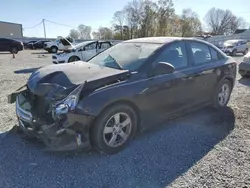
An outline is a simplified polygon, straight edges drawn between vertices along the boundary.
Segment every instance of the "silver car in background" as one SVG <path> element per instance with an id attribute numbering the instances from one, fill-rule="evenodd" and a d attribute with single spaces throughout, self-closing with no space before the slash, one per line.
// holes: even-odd
<path id="1" fill-rule="evenodd" d="M 243 77 L 245 77 L 250 76 L 250 52 L 249 52 L 244 56 L 243 60 L 244 61 L 240 63 L 239 66 L 239 74 Z"/>
<path id="2" fill-rule="evenodd" d="M 246 40 L 228 40 L 226 41 L 225 41 L 221 50 L 225 53 L 228 54 L 235 56 L 237 52 L 238 53 L 243 53 L 243 55 L 245 55 L 249 52 L 248 51 L 249 48 Z"/>

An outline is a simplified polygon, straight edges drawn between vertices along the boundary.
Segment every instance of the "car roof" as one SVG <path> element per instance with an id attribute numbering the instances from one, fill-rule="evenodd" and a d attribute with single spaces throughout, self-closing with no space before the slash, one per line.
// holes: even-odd
<path id="1" fill-rule="evenodd" d="M 126 43 L 147 43 L 164 44 L 169 43 L 174 41 L 187 40 L 195 41 L 204 43 L 209 44 L 208 42 L 203 40 L 191 37 L 147 37 L 143 38 L 140 38 L 123 41 Z"/>
<path id="2" fill-rule="evenodd" d="M 181 40 L 184 38 L 178 37 L 143 37 L 145 38 L 130 39 L 132 40 L 123 41 L 127 43 L 128 41 L 128 43 L 131 42 L 131 43 L 135 42 L 138 43 L 136 42 L 141 43 L 155 43 L 162 44 L 171 42 L 177 40 Z"/>

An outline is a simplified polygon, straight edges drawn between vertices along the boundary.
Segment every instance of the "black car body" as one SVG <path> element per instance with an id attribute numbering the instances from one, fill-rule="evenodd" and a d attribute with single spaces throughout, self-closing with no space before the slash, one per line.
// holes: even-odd
<path id="1" fill-rule="evenodd" d="M 136 132 L 143 130 L 178 114 L 185 113 L 191 110 L 211 104 L 217 107 L 222 107 L 227 104 L 234 84 L 236 73 L 236 64 L 233 58 L 227 56 L 210 43 L 194 39 L 161 37 L 155 37 L 130 40 L 120 43 L 108 49 L 94 57 L 87 62 L 77 62 L 66 64 L 48 66 L 40 69 L 33 73 L 24 87 L 9 96 L 9 103 L 16 102 L 16 110 L 21 129 L 28 134 L 40 138 L 52 150 L 65 150 L 81 148 L 89 149 L 94 146 L 101 151 L 108 153 L 113 153 L 123 148 L 123 143 L 115 147 L 109 147 L 108 136 L 113 144 L 117 144 L 112 135 L 116 135 L 115 139 L 118 139 L 118 135 L 128 130 L 120 130 L 129 122 L 130 127 L 128 132 L 129 136 L 119 135 L 120 140 L 134 136 Z M 102 126 L 104 119 L 110 117 L 108 121 L 119 122 L 112 129 L 108 123 Z M 107 136 L 111 130 L 111 135 Z"/>
<path id="2" fill-rule="evenodd" d="M 18 53 L 18 51 L 22 51 L 23 50 L 23 46 L 22 42 L 20 42 L 16 40 L 5 38 L 0 38 L 0 52 L 3 52 L 8 51 L 12 53 Z"/>
<path id="3" fill-rule="evenodd" d="M 37 40 L 31 40 L 33 41 L 23 42 L 24 48 L 27 48 L 29 44 L 37 42 Z"/>
<path id="4" fill-rule="evenodd" d="M 46 42 L 51 42 L 48 40 L 40 40 L 42 41 L 37 41 L 33 43 L 29 43 L 27 44 L 27 48 L 32 49 L 43 49 L 45 41 Z"/>

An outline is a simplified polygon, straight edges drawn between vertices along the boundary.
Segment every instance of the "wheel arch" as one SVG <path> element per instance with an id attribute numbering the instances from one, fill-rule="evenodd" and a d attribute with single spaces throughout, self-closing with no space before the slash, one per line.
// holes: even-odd
<path id="1" fill-rule="evenodd" d="M 142 123 L 141 114 L 139 108 L 135 103 L 129 100 L 124 99 L 120 99 L 122 100 L 114 101 L 108 104 L 100 111 L 96 117 L 100 115 L 101 114 L 106 111 L 106 109 L 110 108 L 111 107 L 119 104 L 123 104 L 127 105 L 133 109 L 136 114 L 137 120 L 137 128 L 136 133 L 140 131 L 141 129 L 141 121 Z M 91 125 L 90 130 L 92 127 Z"/>
<path id="2" fill-rule="evenodd" d="M 224 80 L 228 80 L 231 84 L 233 88 L 234 85 L 234 79 L 231 77 L 228 76 L 223 79 Z"/>
<path id="3" fill-rule="evenodd" d="M 77 55 L 73 54 L 75 55 L 70 56 L 67 61 L 69 63 L 70 63 L 69 60 L 74 57 L 76 57 L 80 60 L 82 59 Z"/>
<path id="4" fill-rule="evenodd" d="M 57 49 L 59 48 L 55 45 L 53 45 L 49 48 L 51 49 L 53 48 L 57 48 Z"/>

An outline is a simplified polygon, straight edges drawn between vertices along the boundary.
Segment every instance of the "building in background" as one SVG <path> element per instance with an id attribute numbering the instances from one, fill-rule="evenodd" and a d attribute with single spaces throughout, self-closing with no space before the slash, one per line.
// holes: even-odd
<path id="1" fill-rule="evenodd" d="M 13 23 L 0 21 L 0 38 L 22 38 L 23 36 L 22 24 Z"/>

